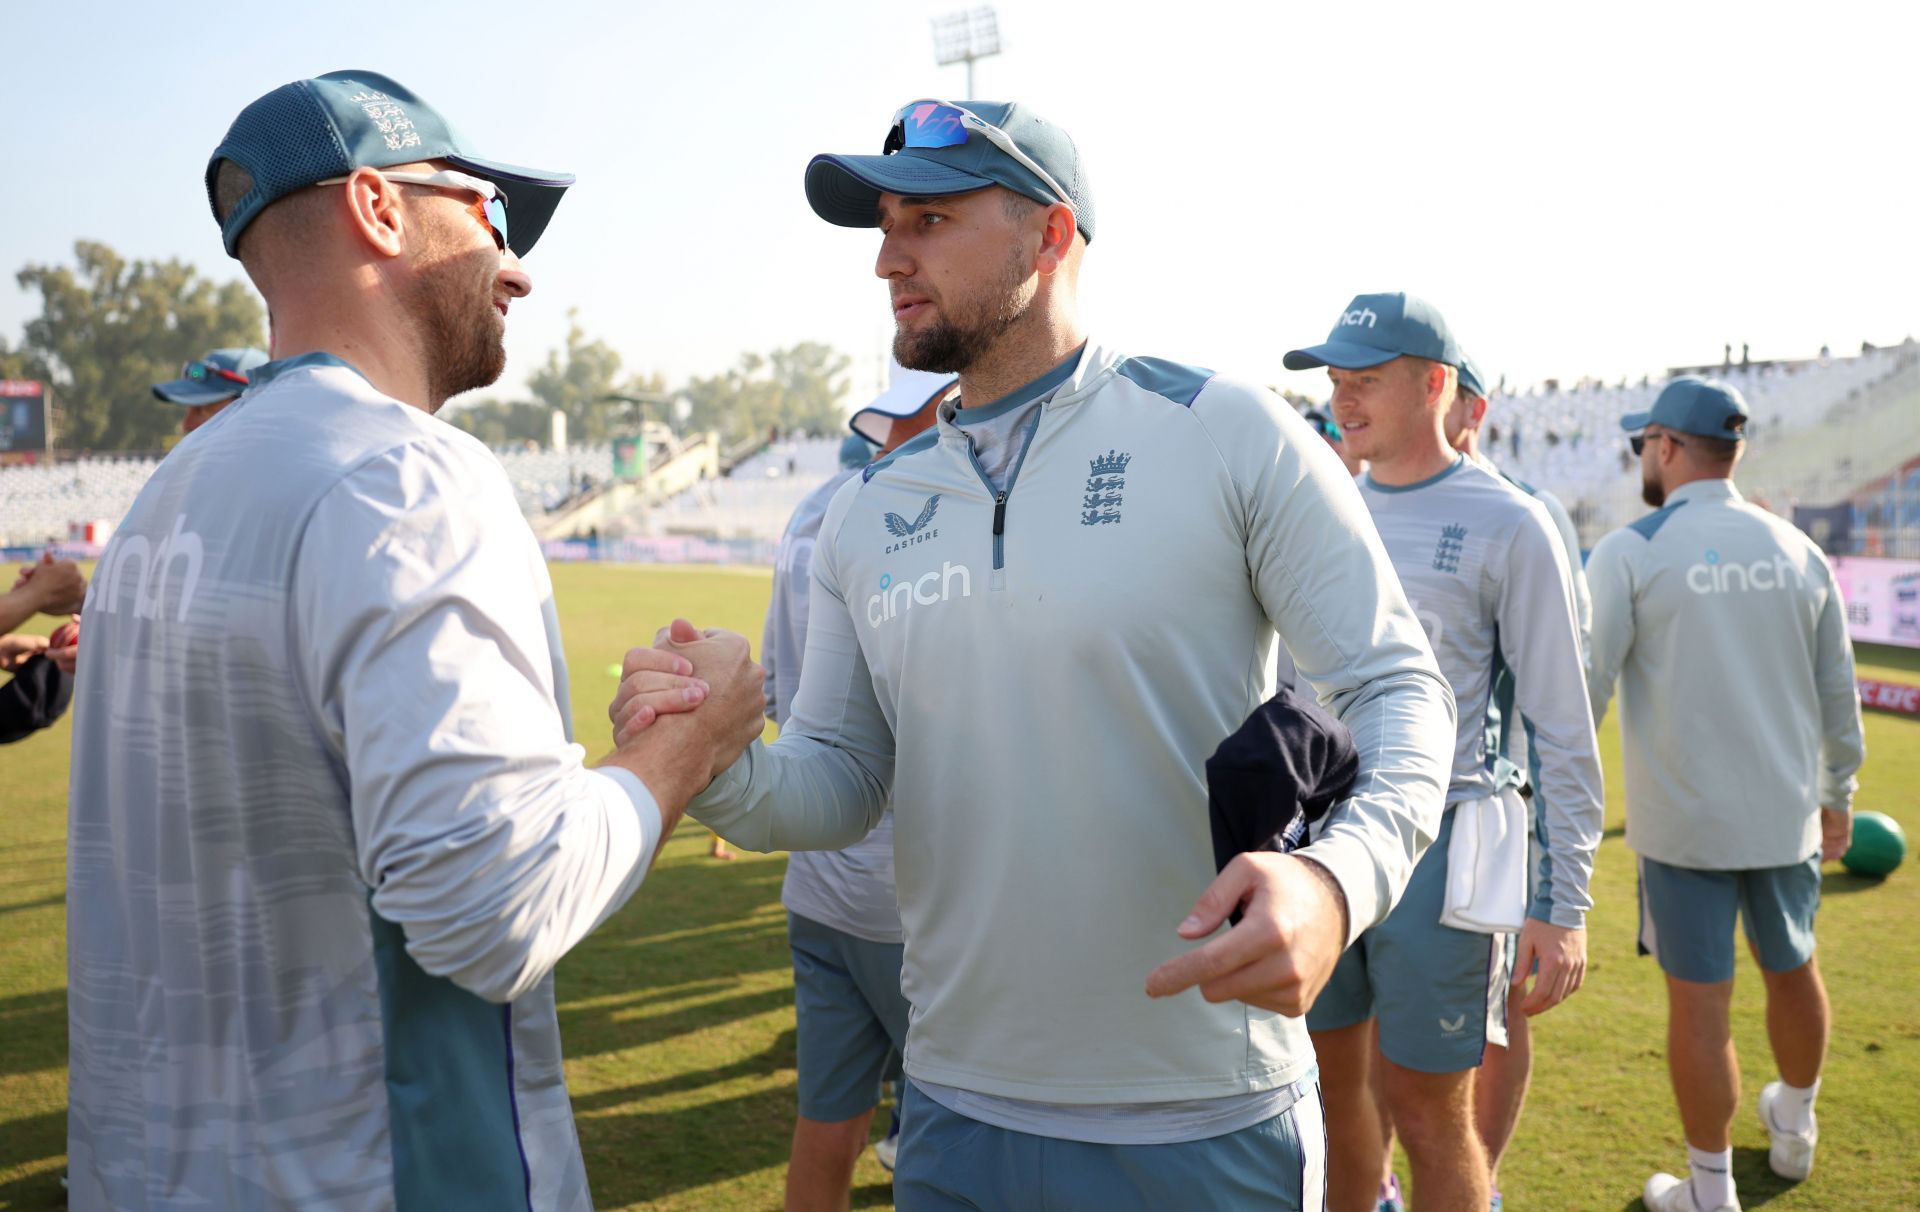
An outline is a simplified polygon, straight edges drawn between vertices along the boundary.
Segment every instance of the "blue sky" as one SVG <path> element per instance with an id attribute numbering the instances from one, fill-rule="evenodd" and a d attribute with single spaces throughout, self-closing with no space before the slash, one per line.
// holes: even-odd
<path id="1" fill-rule="evenodd" d="M 1920 335 L 1910 51 L 1920 30 L 1916 6 L 1631 3 L 1598 6 L 1445 4 L 1064 4 L 1013 0 L 998 7 L 1007 52 L 978 66 L 981 95 L 1025 100 L 1075 134 L 1091 174 L 1100 223 L 1082 284 L 1089 322 L 1111 344 L 1309 391 L 1323 381 L 1280 369 L 1285 349 L 1318 340 L 1352 293 L 1409 288 L 1434 300 L 1496 377 L 1636 376 L 1751 341 L 1756 357 L 1797 356 Z M 483 155 L 580 174 L 528 266 L 536 293 L 512 311 L 505 395 L 564 335 L 569 307 L 633 367 L 681 377 L 719 370 L 743 351 L 819 338 L 854 353 L 867 392 L 890 330 L 883 286 L 870 274 L 877 236 L 825 226 L 805 206 L 801 172 L 813 152 L 877 150 L 889 115 L 906 99 L 962 94 L 962 70 L 933 65 L 928 19 L 955 2 L 847 3 L 260 5 L 246 24 L 232 5 L 111 3 L 7 6 L 0 98 L 0 151 L 13 172 L 0 203 L 0 330 L 13 339 L 34 305 L 9 278 L 21 263 L 67 260 L 74 239 L 97 238 L 134 257 L 183 257 L 221 278 L 239 273 L 222 252 L 200 183 L 207 156 L 241 106 L 284 81 L 340 68 L 374 68 L 404 81 L 456 121 Z"/>

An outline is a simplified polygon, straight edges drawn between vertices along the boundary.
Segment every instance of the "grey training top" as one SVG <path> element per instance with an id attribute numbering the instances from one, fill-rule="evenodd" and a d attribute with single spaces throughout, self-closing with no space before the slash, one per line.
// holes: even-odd
<path id="1" fill-rule="evenodd" d="M 1163 1001 L 1145 997 L 1142 982 L 1158 964 L 1193 947 L 1174 932 L 1214 873 L 1203 762 L 1264 698 L 1276 630 L 1286 638 L 1304 684 L 1351 729 L 1363 763 L 1354 791 L 1303 853 L 1331 870 L 1350 906 L 1350 941 L 1389 912 L 1440 820 L 1453 727 L 1451 697 L 1352 483 L 1326 444 L 1272 393 L 1159 359 L 1129 357 L 1090 343 L 1072 374 L 1044 407 L 1004 497 L 992 489 L 962 433 L 948 418 L 838 493 L 820 530 L 803 676 L 789 725 L 774 745 L 753 744 L 689 809 L 733 842 L 758 850 L 844 847 L 876 824 L 892 792 L 898 886 L 906 939 L 902 987 L 913 1007 L 905 1069 L 914 1080 L 1022 1100 L 1105 1105 L 1229 1097 L 1291 1084 L 1312 1072 L 1313 1054 L 1302 1022 L 1238 1002 L 1210 1004 L 1195 990 Z"/>
<path id="2" fill-rule="evenodd" d="M 1804 861 L 1820 849 L 1819 808 L 1849 809 L 1865 747 L 1845 607 L 1830 567 L 1814 542 L 1789 523 L 1744 501 L 1730 479 L 1689 482 L 1670 493 L 1664 507 L 1600 540 L 1587 562 L 1595 616 L 1588 676 L 1594 717 L 1601 718 L 1619 681 L 1627 800 L 1627 843 L 1636 853 L 1671 865 L 1713 870 L 1775 867 Z"/>
<path id="3" fill-rule="evenodd" d="M 552 970 L 560 957 L 639 886 L 658 838 L 660 813 L 642 784 L 626 771 L 588 771 L 567 735 L 565 677 L 547 570 L 497 459 L 469 434 L 382 394 L 339 359 L 317 353 L 260 367 L 249 391 L 163 459 L 105 550 L 86 602 L 87 644 L 76 699 L 69 829 L 69 1168 L 74 1208 L 585 1209 L 591 1203 L 562 1069 Z"/>
<path id="4" fill-rule="evenodd" d="M 1552 860 L 1552 923 L 1579 928 L 1592 906 L 1589 882 L 1603 827 L 1602 775 L 1583 680 L 1569 569 L 1562 546 L 1543 507 L 1507 480 L 1463 455 L 1445 470 L 1420 483 L 1391 487 L 1364 476 L 1361 494 L 1454 693 L 1459 715 L 1448 801 L 1456 803 L 1493 794 L 1501 785 L 1501 771 L 1490 733 L 1494 685 L 1510 672 L 1515 708 L 1529 723 L 1531 748 L 1538 755 L 1540 792 L 1548 825 L 1541 844 Z"/>

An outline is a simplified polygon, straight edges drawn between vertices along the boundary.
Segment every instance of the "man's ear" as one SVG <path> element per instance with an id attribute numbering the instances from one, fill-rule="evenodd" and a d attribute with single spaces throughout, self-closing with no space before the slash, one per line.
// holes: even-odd
<path id="1" fill-rule="evenodd" d="M 1471 427 L 1477 430 L 1481 427 L 1488 410 L 1487 400 L 1483 397 L 1473 397 L 1474 401 L 1471 419 Z"/>
<path id="2" fill-rule="evenodd" d="M 1046 208 L 1044 213 L 1040 248 L 1036 258 L 1036 270 L 1043 275 L 1052 275 L 1067 263 L 1077 236 L 1077 222 L 1072 210 L 1064 204 L 1056 203 Z"/>
<path id="3" fill-rule="evenodd" d="M 399 186 L 374 169 L 362 167 L 352 173 L 342 188 L 350 229 L 365 246 L 377 256 L 389 258 L 399 256 L 405 247 L 406 219 Z"/>

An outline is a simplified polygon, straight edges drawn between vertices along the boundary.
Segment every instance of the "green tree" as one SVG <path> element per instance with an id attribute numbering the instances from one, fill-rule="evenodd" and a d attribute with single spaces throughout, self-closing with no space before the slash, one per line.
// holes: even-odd
<path id="1" fill-rule="evenodd" d="M 693 379 L 683 391 L 691 405 L 687 425 L 696 430 L 717 430 L 728 443 L 764 435 L 775 429 L 824 434 L 839 430 L 845 419 L 844 401 L 849 388 L 845 375 L 852 359 L 822 342 L 804 342 L 763 355 L 751 353 L 742 356 L 738 365 L 716 376 Z"/>
<path id="2" fill-rule="evenodd" d="M 569 442 L 595 442 L 610 439 L 619 413 L 602 402 L 609 395 L 658 389 L 653 380 L 633 378 L 621 380 L 621 356 L 601 338 L 588 339 L 577 318 L 577 311 L 569 310 L 569 332 L 564 349 L 551 350 L 545 364 L 528 376 L 527 386 L 537 405 L 546 412 L 559 410 L 567 415 Z"/>
<path id="3" fill-rule="evenodd" d="M 56 443 L 67 449 L 154 449 L 178 428 L 180 411 L 152 397 L 150 385 L 177 376 L 181 364 L 217 347 L 264 346 L 264 308 L 248 286 L 238 282 L 219 284 L 202 277 L 192 265 L 178 260 L 130 262 L 99 241 L 77 241 L 74 267 L 27 265 L 16 273 L 18 285 L 41 296 L 41 313 L 26 324 L 24 345 L 11 355 L 52 383 L 57 414 Z"/>

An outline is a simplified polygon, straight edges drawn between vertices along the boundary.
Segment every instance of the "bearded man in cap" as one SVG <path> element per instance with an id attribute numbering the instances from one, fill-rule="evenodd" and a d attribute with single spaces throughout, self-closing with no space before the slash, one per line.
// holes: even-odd
<path id="1" fill-rule="evenodd" d="M 88 658 L 79 669 L 69 834 L 70 1171 L 73 1207 L 587 1208 L 590 1202 L 561 1067 L 552 971 L 560 956 L 630 896 L 687 800 L 759 730 L 759 678 L 741 645 L 697 645 L 708 679 L 698 686 L 646 649 L 627 665 L 646 711 L 706 702 L 647 731 L 591 770 L 570 740 L 565 672 L 547 572 L 498 462 L 481 444 L 431 415 L 448 397 L 499 377 L 507 311 L 532 288 L 521 266 L 572 178 L 476 158 L 427 102 L 385 75 L 348 70 L 284 85 L 244 108 L 206 166 L 207 196 L 224 241 L 270 305 L 278 360 L 250 369 L 243 397 L 160 464 L 104 552 L 86 607 Z"/>
<path id="2" fill-rule="evenodd" d="M 1619 686 L 1627 803 L 1626 841 L 1639 860 L 1640 953 L 1653 955 L 1665 974 L 1669 1000 L 1668 1064 L 1690 1159 L 1686 1178 L 1659 1171 L 1645 1182 L 1642 1198 L 1652 1212 L 1716 1212 L 1740 1208 L 1731 1171 L 1731 1127 L 1739 1097 L 1739 1071 L 1729 1028 L 1738 916 L 1764 978 L 1769 1039 L 1780 1076 L 1761 1090 L 1756 1111 L 1770 1138 L 1769 1167 L 1791 1182 L 1810 1177 L 1818 1135 L 1814 1110 L 1832 1015 L 1814 952 L 1821 863 L 1846 852 L 1864 743 L 1845 604 L 1831 569 L 1817 545 L 1793 525 L 1743 500 L 1732 478 L 1745 446 L 1749 412 L 1738 391 L 1724 382 L 1681 376 L 1662 388 L 1650 410 L 1623 417 L 1652 513 L 1600 540 L 1587 563 L 1594 608 L 1588 682 L 1596 721 Z"/>
<path id="3" fill-rule="evenodd" d="M 896 877 L 906 940 L 901 985 L 912 1006 L 895 1196 L 901 1208 L 1319 1208 L 1324 1150 L 1313 1055 L 1300 1021 L 1350 938 L 1386 914 L 1437 822 L 1451 701 L 1349 478 L 1325 443 L 1272 392 L 1175 361 L 1130 355 L 1089 338 L 1079 316 L 1076 279 L 1096 226 L 1092 192 L 1072 138 L 1021 103 L 923 101 L 894 112 L 879 155 L 819 155 L 808 167 L 805 192 L 816 213 L 836 225 L 880 230 L 875 273 L 887 284 L 901 365 L 959 377 L 959 398 L 941 404 L 935 426 L 848 482 L 829 505 L 815 546 L 806 658 L 788 726 L 773 746 L 754 746 L 697 799 L 697 817 L 747 849 L 837 849 L 867 834 L 892 802 Z M 1241 855 L 1215 873 L 1204 762 L 1268 695 L 1277 637 L 1292 652 L 1302 682 L 1351 729 L 1362 762 L 1354 793 L 1298 853 Z"/>

